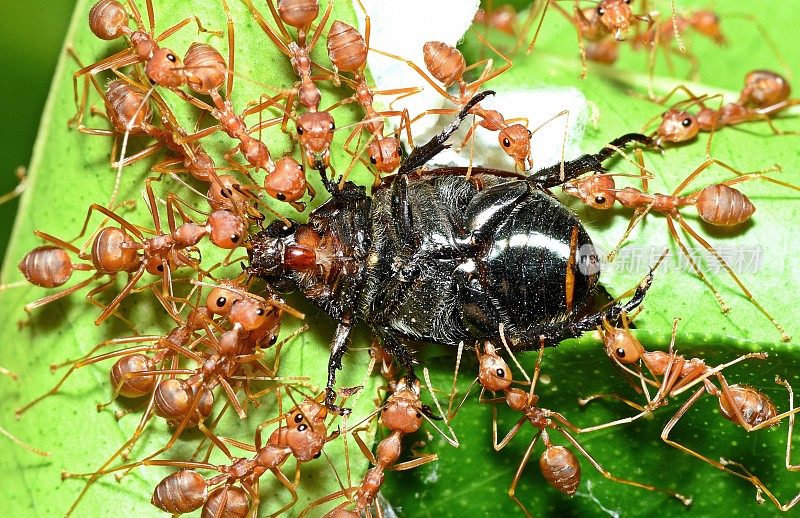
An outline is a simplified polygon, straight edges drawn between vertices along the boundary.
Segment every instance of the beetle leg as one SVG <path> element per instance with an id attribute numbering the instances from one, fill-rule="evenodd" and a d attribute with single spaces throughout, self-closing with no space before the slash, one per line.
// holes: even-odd
<path id="1" fill-rule="evenodd" d="M 328 378 L 326 388 L 325 406 L 331 411 L 342 415 L 346 415 L 350 413 L 351 409 L 340 407 L 334 404 L 336 397 L 336 392 L 333 387 L 336 380 L 336 370 L 342 368 L 342 358 L 346 352 L 349 344 L 349 337 L 351 330 L 351 325 L 342 322 L 338 325 L 334 339 L 331 345 L 331 351 L 328 364 Z"/>
<path id="2" fill-rule="evenodd" d="M 617 322 L 622 314 L 631 312 L 637 308 L 644 299 L 645 295 L 651 284 L 653 275 L 651 271 L 645 279 L 639 284 L 630 300 L 624 304 L 617 303 L 610 307 L 588 316 L 575 320 L 569 320 L 534 328 L 524 332 L 522 336 L 510 337 L 513 350 L 522 350 L 537 349 L 542 341 L 547 346 L 554 346 L 566 339 L 579 337 L 585 332 L 595 329 L 605 321 L 612 322 Z"/>
<path id="3" fill-rule="evenodd" d="M 401 165 L 398 171 L 398 175 L 404 175 L 422 167 L 430 160 L 450 146 L 445 143 L 454 132 L 455 134 L 463 119 L 470 115 L 469 111 L 477 104 L 489 95 L 494 95 L 494 91 L 486 90 L 475 95 L 463 108 L 457 115 L 455 120 L 447 126 L 438 134 L 431 138 L 431 140 L 424 145 L 414 148 L 408 157 Z"/>
<path id="4" fill-rule="evenodd" d="M 551 165 L 532 174 L 526 180 L 539 188 L 549 188 L 559 186 L 584 174 L 592 172 L 600 172 L 604 170 L 602 163 L 611 157 L 621 148 L 631 142 L 638 142 L 648 146 L 654 146 L 652 139 L 644 135 L 635 133 L 629 133 L 615 139 L 595 154 L 585 154 L 573 160 L 568 161 L 563 163 L 563 176 L 561 163 Z"/>
<path id="5" fill-rule="evenodd" d="M 392 214 L 396 216 L 395 222 L 398 234 L 406 246 L 419 246 L 419 237 L 415 235 L 412 211 L 408 196 L 408 177 L 403 175 L 393 183 L 391 200 L 392 204 Z"/>

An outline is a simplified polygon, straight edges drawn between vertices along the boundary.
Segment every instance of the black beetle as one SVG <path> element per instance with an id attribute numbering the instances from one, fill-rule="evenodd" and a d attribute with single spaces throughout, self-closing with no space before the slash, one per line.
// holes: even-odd
<path id="1" fill-rule="evenodd" d="M 441 150 L 471 106 L 491 92 L 484 92 L 475 97 L 451 125 L 425 145 L 414 149 L 391 182 L 378 188 L 368 197 L 365 189 L 347 181 L 340 190 L 326 180 L 333 197 L 310 214 L 308 223 L 288 226 L 276 221 L 252 239 L 249 271 L 283 292 L 298 289 L 338 323 L 328 366 L 327 403 L 333 410 L 335 373 L 348 346 L 350 331 L 357 321 L 364 321 L 413 378 L 413 357 L 401 341 L 407 339 L 457 346 L 462 341 L 498 338 L 501 323 L 512 350 L 526 350 L 552 345 L 597 327 L 604 319 L 617 320 L 622 311 L 631 311 L 642 302 L 650 281 L 639 286 L 629 301 L 586 316 L 579 316 L 596 284 L 600 268 L 589 237 L 578 218 L 545 190 L 586 173 L 604 170 L 601 163 L 629 142 L 652 143 L 644 134 L 626 134 L 597 152 L 523 176 L 509 172 L 474 167 L 468 179 L 464 168 L 419 169 Z"/>

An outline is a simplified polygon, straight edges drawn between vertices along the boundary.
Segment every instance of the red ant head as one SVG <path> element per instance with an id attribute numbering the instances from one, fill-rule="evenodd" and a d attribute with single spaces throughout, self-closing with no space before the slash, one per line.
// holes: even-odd
<path id="1" fill-rule="evenodd" d="M 700 33 L 710 38 L 716 43 L 720 45 L 726 44 L 726 40 L 724 36 L 721 32 L 720 19 L 718 15 L 712 11 L 697 11 L 691 14 L 690 21 L 691 25 Z"/>
<path id="2" fill-rule="evenodd" d="M 188 86 L 193 90 L 202 94 L 209 94 L 212 90 L 216 90 L 222 86 L 227 77 L 227 67 L 223 57 L 218 51 L 209 45 L 195 42 L 189 48 L 184 58 L 184 67 Z"/>
<path id="3" fill-rule="evenodd" d="M 695 116 L 687 112 L 674 109 L 670 109 L 663 114 L 662 121 L 657 130 L 657 134 L 656 143 L 659 144 L 664 141 L 679 143 L 693 139 L 700 131 L 700 127 Z"/>
<path id="4" fill-rule="evenodd" d="M 568 182 L 563 187 L 564 192 L 576 197 L 586 204 L 594 208 L 606 210 L 611 208 L 617 200 L 614 193 L 615 185 L 614 177 L 609 174 L 594 174 L 588 177 Z"/>
<path id="5" fill-rule="evenodd" d="M 232 324 L 240 326 L 243 330 L 248 332 L 262 327 L 267 320 L 268 310 L 264 303 L 254 298 L 246 297 L 234 302 L 227 317 Z"/>
<path id="6" fill-rule="evenodd" d="M 496 353 L 494 347 L 485 347 L 485 353 L 480 356 L 479 365 L 479 382 L 485 389 L 494 392 L 506 391 L 511 385 L 512 377 L 508 364 Z"/>
<path id="7" fill-rule="evenodd" d="M 153 83 L 166 88 L 176 88 L 183 85 L 186 81 L 186 76 L 182 60 L 170 49 L 164 48 L 158 48 L 153 54 L 146 64 L 145 71 L 147 76 Z"/>
<path id="8" fill-rule="evenodd" d="M 324 406 L 313 400 L 307 399 L 287 415 L 287 431 L 285 435 L 286 444 L 300 463 L 319 457 L 327 437 L 327 431 L 323 421 L 327 415 L 327 410 Z"/>
<path id="9" fill-rule="evenodd" d="M 633 13 L 630 6 L 631 0 L 602 0 L 597 7 L 597 13 L 602 23 L 610 32 L 615 33 L 616 39 L 620 40 L 622 34 L 628 30 Z"/>
<path id="10" fill-rule="evenodd" d="M 305 173 L 300 163 L 288 156 L 282 158 L 275 163 L 275 170 L 268 174 L 265 179 L 263 185 L 269 196 L 281 201 L 293 202 L 298 200 L 305 195 L 307 188 L 307 183 Z"/>
<path id="11" fill-rule="evenodd" d="M 316 19 L 319 13 L 319 0 L 278 0 L 278 12 L 281 19 L 284 23 L 296 28 L 304 28 L 310 26 L 312 22 Z"/>
<path id="12" fill-rule="evenodd" d="M 92 246 L 92 262 L 97 272 L 108 273 L 130 272 L 139 268 L 141 260 L 136 247 L 134 242 L 122 228 L 112 227 L 105 227 L 98 232 Z"/>
<path id="13" fill-rule="evenodd" d="M 214 210 L 241 208 L 246 197 L 242 194 L 241 185 L 235 177 L 228 175 L 219 175 L 217 179 L 209 178 L 211 185 L 207 193 L 209 204 Z"/>
<path id="14" fill-rule="evenodd" d="M 389 173 L 394 171 L 399 167 L 401 160 L 401 150 L 399 142 L 395 137 L 386 137 L 370 143 L 367 150 L 371 164 L 375 165 L 379 172 Z"/>
<path id="15" fill-rule="evenodd" d="M 165 271 L 165 264 L 172 270 L 176 269 L 178 266 L 172 257 L 166 259 L 159 254 L 154 255 L 146 255 L 144 258 L 144 262 L 145 270 L 150 274 L 156 276 L 163 276 Z"/>
<path id="16" fill-rule="evenodd" d="M 213 288 L 208 294 L 206 300 L 206 309 L 213 314 L 227 317 L 230 313 L 232 307 L 235 302 L 243 298 L 244 297 L 237 292 L 227 288 L 223 282 L 223 285 Z"/>
<path id="17" fill-rule="evenodd" d="M 127 32 L 130 32 L 128 28 L 128 15 L 122 4 L 115 0 L 101 0 L 92 7 L 89 13 L 89 25 L 92 32 L 99 38 L 105 40 L 112 40 L 120 37 Z"/>
<path id="18" fill-rule="evenodd" d="M 393 394 L 389 398 L 381 413 L 381 423 L 392 431 L 398 431 L 402 433 L 411 433 L 415 432 L 420 428 L 423 418 L 423 409 L 419 397 L 418 382 L 415 388 L 408 385 L 404 379 L 396 384 Z"/>
<path id="19" fill-rule="evenodd" d="M 530 143 L 532 135 L 531 131 L 521 124 L 513 124 L 500 130 L 498 136 L 498 140 L 504 152 L 512 158 L 521 170 L 529 170 L 533 165 L 530 156 Z"/>
<path id="20" fill-rule="evenodd" d="M 209 216 L 208 223 L 211 229 L 211 234 L 210 239 L 215 246 L 225 249 L 233 249 L 242 245 L 243 239 L 246 233 L 246 227 L 243 219 L 230 211 L 226 210 L 217 210 Z"/>
<path id="21" fill-rule="evenodd" d="M 613 327 L 607 323 L 604 323 L 603 340 L 606 353 L 609 357 L 618 361 L 623 364 L 632 364 L 638 362 L 644 353 L 644 348 L 637 338 L 631 334 L 629 330 Z"/>
<path id="22" fill-rule="evenodd" d="M 300 115 L 297 120 L 296 127 L 298 138 L 306 153 L 307 164 L 311 167 L 316 168 L 321 165 L 326 167 L 329 165 L 330 157 L 329 151 L 335 129 L 335 123 L 332 116 L 326 112 L 307 112 Z"/>

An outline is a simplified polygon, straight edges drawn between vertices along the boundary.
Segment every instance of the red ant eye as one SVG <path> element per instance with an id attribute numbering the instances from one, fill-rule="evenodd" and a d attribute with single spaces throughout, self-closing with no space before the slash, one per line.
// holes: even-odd
<path id="1" fill-rule="evenodd" d="M 332 121 L 330 124 L 330 130 L 333 131 L 335 130 L 335 123 Z"/>
<path id="2" fill-rule="evenodd" d="M 503 378 L 505 377 L 505 373 L 504 369 L 500 368 L 499 367 L 496 371 L 496 375 L 499 377 Z"/>
<path id="3" fill-rule="evenodd" d="M 374 156 L 370 156 L 370 161 L 373 165 L 377 164 L 377 158 L 373 155 Z"/>
<path id="4" fill-rule="evenodd" d="M 601 196 L 597 196 L 595 199 L 595 201 L 597 204 L 601 204 L 605 203 L 606 200 L 605 197 Z"/>
<path id="5" fill-rule="evenodd" d="M 167 59 L 172 62 L 176 62 L 177 60 L 176 56 L 172 54 L 167 54 Z"/>
<path id="6" fill-rule="evenodd" d="M 285 201 L 286 199 L 286 197 L 284 193 L 280 193 L 280 192 L 276 194 L 276 198 L 280 201 Z"/>
<path id="7" fill-rule="evenodd" d="M 304 131 L 302 126 L 298 126 L 297 129 L 298 135 L 302 135 L 304 132 Z"/>
<path id="8" fill-rule="evenodd" d="M 692 122 L 691 119 L 687 119 L 689 118 L 682 120 L 682 124 L 684 127 L 688 127 L 690 126 Z"/>
<path id="9" fill-rule="evenodd" d="M 506 147 L 510 147 L 511 145 L 510 140 L 508 138 L 504 138 L 503 141 L 503 145 Z"/>
<path id="10" fill-rule="evenodd" d="M 621 358 L 624 358 L 625 356 L 625 350 L 622 348 L 618 348 L 616 351 L 617 356 Z"/>
<path id="11" fill-rule="evenodd" d="M 605 10 L 601 7 L 597 9 L 597 14 L 601 16 L 605 14 Z"/>
<path id="12" fill-rule="evenodd" d="M 227 302 L 227 299 L 224 297 L 219 297 L 216 301 L 216 305 L 221 308 L 225 306 Z"/>

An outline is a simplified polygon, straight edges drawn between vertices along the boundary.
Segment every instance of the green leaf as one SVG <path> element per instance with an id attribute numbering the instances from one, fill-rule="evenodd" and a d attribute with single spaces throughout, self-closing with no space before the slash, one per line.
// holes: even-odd
<path id="1" fill-rule="evenodd" d="M 5 481 L 6 511 L 9 516 L 63 516 L 84 486 L 83 480 L 61 480 L 60 471 L 93 472 L 134 432 L 146 401 L 117 402 L 98 414 L 95 405 L 112 397 L 107 372 L 114 360 L 93 364 L 77 370 L 55 397 L 48 398 L 14 421 L 13 410 L 50 389 L 66 369 L 52 375 L 48 366 L 81 356 L 102 340 L 135 334 L 122 320 L 111 318 L 98 328 L 92 322 L 100 312 L 83 300 L 84 291 L 34 311 L 29 319 L 21 307 L 51 292 L 30 287 L 1 290 L 0 300 L 5 308 L 0 319 L 0 364 L 21 376 L 17 384 L 4 376 L 0 381 L 0 395 L 4 401 L 0 425 L 26 442 L 53 454 L 44 459 L 7 442 L 0 451 L 0 469 L 8 475 Z M 66 126 L 76 109 L 73 99 L 72 74 L 80 67 L 63 51 L 44 114 L 30 171 L 30 186 L 23 198 L 3 270 L 2 283 L 24 280 L 16 266 L 25 253 L 42 242 L 31 233 L 37 229 L 69 240 L 78 234 L 90 203 L 108 204 L 116 176 L 109 164 L 111 138 L 84 135 Z M 236 74 L 232 98 L 236 111 L 242 111 L 248 102 L 292 87 L 295 77 L 287 58 L 278 52 L 241 2 L 230 2 L 236 33 Z M 128 515 L 152 516 L 161 513 L 149 503 L 155 485 L 175 468 L 141 467 L 119 481 L 108 475 L 92 486 L 77 509 L 76 516 L 108 514 L 117 509 Z M 314 387 L 324 387 L 328 348 L 333 331 L 328 319 L 302 300 L 292 300 L 306 315 L 312 329 L 286 345 L 281 356 L 283 376 L 307 376 Z M 65 45 L 74 49 L 84 64 L 94 62 L 123 48 L 120 43 L 99 41 L 87 28 L 87 14 L 93 2 L 79 1 Z M 226 20 L 220 3 L 188 5 L 176 0 L 154 1 L 158 33 L 193 13 L 210 29 L 225 31 Z M 365 415 L 374 408 L 375 381 L 364 376 L 369 338 L 360 332 L 338 380 L 340 388 L 367 383 L 355 405 L 356 415 Z M 121 306 L 120 313 L 135 323 L 140 333 L 162 334 L 174 326 L 148 292 L 131 295 Z M 256 425 L 277 415 L 274 395 L 268 394 L 259 408 L 248 408 L 248 419 L 242 422 L 230 408 L 216 430 L 218 435 L 253 444 Z M 132 222 L 152 227 L 152 220 L 140 196 L 146 173 L 160 158 L 144 160 L 124 169 L 119 200 L 135 200 L 136 208 L 119 212 Z M 303 466 L 300 500 L 295 509 L 298 513 L 307 503 L 340 488 L 327 461 L 323 458 Z M 163 447 L 172 433 L 160 419 L 153 419 L 131 454 L 132 462 Z M 228 56 L 225 38 L 198 33 L 193 23 L 163 42 L 182 56 L 194 40 L 209 43 Z M 261 478 L 262 516 L 274 511 L 290 500 L 290 494 L 268 473 Z M 193 430 L 184 433 L 165 458 L 188 459 L 199 445 L 203 434 Z M 188 130 L 194 127 L 197 114 L 170 92 L 162 92 Z M 221 131 L 202 141 L 222 166 L 222 154 L 234 144 Z M 176 181 L 166 178 L 155 186 L 160 197 L 170 190 L 202 207 L 200 200 Z M 274 125 L 263 134 L 276 158 L 289 149 L 287 140 Z M 340 440 L 325 448 L 342 477 L 347 472 Z M 347 131 L 337 133 L 333 150 L 333 163 L 348 164 L 351 157 L 341 150 Z M 336 110 L 337 123 L 344 127 L 362 117 L 355 108 L 345 107 Z M 322 106 L 327 106 L 351 93 L 343 88 L 324 87 Z M 355 23 L 352 9 L 339 2 L 331 17 Z M 356 477 L 366 469 L 366 459 L 353 456 L 352 467 Z M 106 128 L 108 123 L 98 117 L 89 117 L 87 108 L 86 126 Z M 323 36 L 314 52 L 315 61 L 327 60 Z M 286 317 L 283 336 L 302 325 L 297 319 Z M 132 138 L 128 156 L 148 144 L 147 140 Z M 356 170 L 354 177 L 361 182 L 372 181 L 368 172 Z M 89 102 L 102 109 L 102 101 L 92 89 Z M 204 250 L 204 265 L 216 262 L 212 251 Z M 215 413 L 223 407 L 225 394 L 218 393 Z M 115 410 L 133 411 L 117 422 Z M 226 459 L 215 451 L 212 462 L 224 464 Z M 95 214 L 89 228 L 96 228 L 103 219 Z M 294 474 L 294 461 L 286 462 L 287 475 Z M 241 268 L 235 263 L 227 272 L 234 277 Z M 284 395 L 284 412 L 293 405 Z M 249 456 L 253 454 L 234 449 L 234 455 Z M 86 276 L 80 271 L 68 285 Z M 101 76 L 101 84 L 113 76 L 107 73 Z M 277 425 L 265 428 L 266 437 Z M 121 277 L 117 281 L 117 291 L 124 283 Z M 249 123 L 259 122 L 256 114 Z"/>
<path id="2" fill-rule="evenodd" d="M 131 334 L 125 325 L 112 318 L 99 329 L 91 324 L 97 313 L 79 294 L 36 311 L 30 324 L 18 329 L 17 322 L 26 318 L 20 307 L 44 294 L 44 290 L 23 288 L 0 291 L 0 364 L 20 374 L 20 383 L 0 379 L 4 407 L 0 424 L 26 441 L 54 453 L 44 460 L 9 444 L 0 455 L 0 470 L 18 475 L 4 485 L 8 515 L 60 515 L 67 509 L 83 486 L 78 480 L 60 481 L 60 470 L 89 471 L 97 468 L 134 430 L 137 413 L 117 422 L 111 412 L 95 413 L 94 403 L 109 399 L 107 363 L 81 368 L 60 392 L 13 422 L 12 409 L 46 391 L 56 380 L 46 366 L 81 354 L 102 340 Z M 710 275 L 733 310 L 724 316 L 709 290 L 694 275 L 673 267 L 659 269 L 644 311 L 636 320 L 639 335 L 648 349 L 667 346 L 673 317 L 680 317 L 678 351 L 717 364 L 756 349 L 770 352 L 769 360 L 747 362 L 725 372 L 730 383 L 748 383 L 768 394 L 782 411 L 787 408 L 785 389 L 772 382 L 777 373 L 799 387 L 797 340 L 779 344 L 777 332 L 721 272 Z M 31 187 L 24 197 L 1 279 L 5 283 L 21 279 L 15 263 L 38 242 L 30 232 L 35 229 L 70 238 L 78 232 L 88 204 L 108 202 L 115 176 L 108 164 L 109 140 L 77 134 L 65 126 L 73 111 L 71 74 L 78 67 L 64 57 L 54 82 L 31 169 Z M 419 433 L 419 453 L 437 453 L 441 460 L 410 471 L 388 474 L 383 492 L 391 505 L 406 516 L 478 516 L 519 510 L 505 494 L 533 432 L 527 424 L 507 448 L 497 454 L 491 447 L 491 409 L 473 394 L 454 420 L 462 445 L 456 450 L 437 437 Z M 588 131 L 582 148 L 592 152 L 619 134 L 635 131 L 664 108 L 626 94 L 629 89 L 645 92 L 648 80 L 642 54 L 624 56 L 619 68 L 590 67 L 588 79 L 580 81 L 574 32 L 556 13 L 549 13 L 540 42 L 531 56 L 515 55 L 513 69 L 489 85 L 501 95 L 512 88 L 542 85 L 578 87 L 597 108 L 599 119 Z M 672 489 L 695 498 L 692 510 L 703 517 L 736 511 L 769 513 L 773 508 L 757 506 L 753 487 L 661 443 L 658 434 L 679 406 L 675 403 L 631 425 L 577 437 L 590 453 L 615 475 Z M 741 187 L 759 208 L 752 223 L 725 234 L 704 226 L 692 215 L 686 219 L 716 246 L 759 249 L 760 269 L 740 275 L 761 303 L 796 337 L 800 337 L 795 308 L 799 261 L 793 239 L 797 225 L 796 193 L 756 181 Z M 590 335 L 546 352 L 538 394 L 542 406 L 561 412 L 582 427 L 632 414 L 622 404 L 598 403 L 579 409 L 577 398 L 601 391 L 637 396 L 606 358 L 595 336 Z M 675 428 L 674 437 L 713 458 L 722 456 L 744 462 L 785 501 L 799 491 L 793 474 L 783 468 L 786 422 L 775 430 L 747 434 L 719 416 L 714 399 L 706 396 Z M 605 480 L 582 459 L 584 478 L 578 495 L 569 500 L 545 485 L 536 466 L 538 448 L 521 478 L 516 494 L 534 514 L 599 515 L 609 510 L 632 515 L 685 513 L 681 505 L 666 497 Z M 750 22 L 732 19 L 724 26 L 732 43 L 723 51 L 696 37 L 691 47 L 701 59 L 701 84 L 691 86 L 700 93 L 738 90 L 744 73 L 756 67 L 776 68 L 778 64 Z M 291 87 L 292 71 L 238 2 L 232 5 L 237 37 L 236 109 L 270 89 L 261 83 Z M 782 179 L 797 183 L 798 150 L 796 137 L 772 137 L 764 124 L 752 124 L 744 131 L 728 128 L 714 136 L 714 156 L 747 172 L 779 163 L 784 167 Z M 117 508 L 128 514 L 157 515 L 148 498 L 157 482 L 173 470 L 148 467 L 136 470 L 119 483 L 109 476 L 94 485 L 81 503 L 79 515 L 99 514 Z M 287 346 L 282 361 L 284 375 L 308 375 L 321 385 L 332 330 L 325 317 L 303 303 L 312 330 Z M 646 153 L 646 164 L 657 176 L 650 189 L 668 192 L 705 159 L 704 140 L 669 150 L 662 156 Z M 628 211 L 595 212 L 570 201 L 597 244 L 609 249 L 627 226 Z M 86 28 L 87 1 L 79 3 L 68 40 L 85 62 L 97 60 L 120 47 L 97 41 Z M 756 1 L 749 5 L 779 42 L 794 42 L 794 6 Z M 157 316 L 157 302 L 137 293 L 120 310 L 144 331 L 162 333 L 170 324 Z M 660 215 L 651 215 L 627 244 L 658 250 L 669 243 L 674 258 L 679 255 Z M 338 487 L 328 464 L 322 459 L 303 467 L 302 487 L 310 492 L 305 501 L 330 493 Z M 449 387 L 453 363 L 452 352 L 428 346 L 423 351 L 438 389 Z M 245 424 L 229 414 L 218 433 L 248 442 L 257 423 L 276 414 L 272 409 L 253 411 Z M 645 272 L 605 270 L 600 280 L 615 296 L 634 286 Z M 183 1 L 156 1 L 157 28 L 164 29 L 188 14 Z M 143 177 L 150 163 L 125 169 L 120 199 L 138 199 Z M 224 50 L 224 40 L 195 32 L 192 25 L 167 40 L 180 54 L 193 41 L 206 41 Z M 169 433 L 160 423 L 150 428 L 133 453 L 139 458 L 163 445 Z M 351 352 L 340 386 L 359 384 L 363 376 L 366 352 Z M 224 19 L 217 4 L 191 7 L 207 27 L 224 30 Z M 288 493 L 262 483 L 262 515 L 287 501 Z M 187 432 L 169 455 L 174 459 L 191 455 L 201 435 Z M 477 368 L 470 352 L 463 365 L 458 388 L 462 395 Z M 662 91 L 683 80 L 659 65 L 657 84 Z M 325 449 L 343 477 L 341 446 L 338 442 Z M 518 416 L 501 407 L 499 430 L 509 430 Z M 368 412 L 374 392 L 374 383 L 364 391 L 357 414 Z M 219 134 L 211 138 L 216 157 L 233 144 Z M 783 50 L 788 63 L 800 63 L 800 47 L 787 45 Z M 477 58 L 476 41 L 468 35 L 465 45 L 469 62 Z M 140 199 L 135 210 L 123 214 L 148 224 Z M 783 129 L 800 129 L 797 119 L 786 116 L 777 121 Z M 357 453 L 352 456 L 354 481 L 365 465 Z M 720 170 L 703 177 L 699 185 L 728 176 Z M 336 110 L 339 128 L 347 123 L 347 110 Z M 352 13 L 337 3 L 336 15 L 351 20 Z M 634 171 L 632 165 L 617 161 L 614 171 Z M 532 355 L 520 355 L 529 371 L 534 361 Z M 172 102 L 184 121 L 188 118 L 180 103 Z M 347 163 L 348 157 L 339 152 L 333 163 Z M 331 90 L 329 99 L 350 95 Z M 120 402 L 109 408 L 137 408 Z M 165 181 L 166 188 L 180 190 L 177 184 Z"/>
<path id="3" fill-rule="evenodd" d="M 690 225 L 725 255 L 741 251 L 758 257 L 758 267 L 740 274 L 741 280 L 794 338 L 783 344 L 775 328 L 744 296 L 723 269 L 707 273 L 732 309 L 723 315 L 713 295 L 695 274 L 677 262 L 681 255 L 661 215 L 650 214 L 625 245 L 631 259 L 619 258 L 602 272 L 601 283 L 616 296 L 635 286 L 667 245 L 671 254 L 655 275 L 653 286 L 636 321 L 637 333 L 647 349 L 666 349 L 674 317 L 679 317 L 677 349 L 687 357 L 701 357 L 712 366 L 752 351 L 768 351 L 768 360 L 751 360 L 724 371 L 728 382 L 750 384 L 770 396 L 780 411 L 789 409 L 786 390 L 773 382 L 777 374 L 799 387 L 800 333 L 796 310 L 800 262 L 797 252 L 798 192 L 754 180 L 740 186 L 758 208 L 751 223 L 723 231 L 704 225 L 688 207 L 682 211 Z M 506 493 L 535 430 L 527 424 L 502 452 L 492 450 L 492 405 L 478 403 L 475 389 L 453 423 L 462 445 L 455 450 L 439 437 L 429 440 L 419 454 L 438 452 L 439 462 L 387 478 L 383 495 L 401 516 L 502 516 L 521 512 Z M 617 67 L 589 66 L 588 77 L 581 81 L 574 29 L 556 12 L 548 13 L 539 42 L 531 55 L 514 54 L 512 69 L 487 85 L 501 98 L 506 92 L 541 87 L 574 87 L 585 95 L 598 118 L 587 130 L 581 149 L 591 153 L 622 133 L 641 130 L 645 122 L 665 109 L 628 93 L 646 94 L 649 80 L 645 54 L 624 47 Z M 753 486 L 672 448 L 660 440 L 661 429 L 689 396 L 685 394 L 650 417 L 628 425 L 576 437 L 594 458 L 614 475 L 666 488 L 694 498 L 690 511 L 699 516 L 723 516 L 738 512 L 750 515 L 780 514 L 769 502 L 758 505 Z M 542 370 L 546 380 L 537 387 L 540 406 L 562 413 L 576 425 L 586 427 L 634 414 L 633 410 L 620 403 L 596 402 L 583 409 L 576 400 L 598 392 L 614 392 L 642 401 L 606 357 L 595 333 L 545 352 Z M 676 426 L 671 436 L 713 459 L 721 457 L 741 461 L 764 481 L 784 503 L 800 491 L 797 475 L 784 469 L 787 424 L 749 434 L 719 415 L 716 399 L 706 395 Z M 519 480 L 516 495 L 534 515 L 591 516 L 619 513 L 625 516 L 685 516 L 684 506 L 668 497 L 606 480 L 581 457 L 583 480 L 575 498 L 566 498 L 545 484 L 537 464 L 543 448 L 540 440 Z M 728 13 L 719 5 L 723 29 L 731 44 L 720 49 L 701 37 L 686 37 L 687 45 L 700 58 L 700 83 L 684 81 L 685 67 L 680 58 L 674 60 L 679 69 L 670 78 L 660 53 L 655 84 L 662 95 L 678 84 L 687 84 L 697 94 L 725 92 L 727 100 L 734 100 L 745 73 L 760 67 L 785 72 L 751 20 Z M 714 135 L 712 156 L 746 172 L 780 164 L 784 171 L 775 177 L 798 185 L 800 158 L 797 136 L 774 137 L 765 123 L 723 129 Z M 656 176 L 649 190 L 668 193 L 705 160 L 705 135 L 692 144 L 667 148 L 663 155 L 645 153 L 645 164 Z M 557 193 L 580 216 L 597 246 L 610 251 L 626 228 L 631 212 L 618 207 L 608 212 L 593 210 Z M 784 4 L 754 2 L 735 6 L 755 14 L 776 42 L 793 41 L 794 9 Z M 433 366 L 435 387 L 449 388 L 454 359 L 441 350 Z M 492 54 L 467 33 L 462 46 L 468 62 Z M 473 353 L 461 367 L 458 401 L 477 372 Z M 690 192 L 732 175 L 716 166 L 699 177 Z M 520 415 L 499 405 L 499 431 L 504 436 Z M 796 109 L 779 117 L 776 124 L 784 130 L 799 130 Z M 800 49 L 792 45 L 781 45 L 786 63 L 800 63 Z M 610 168 L 616 172 L 636 173 L 632 165 L 620 160 Z M 519 355 L 529 374 L 534 366 L 535 354 Z M 491 41 L 499 45 L 512 43 L 505 36 L 490 32 Z M 679 9 L 703 8 L 707 3 L 681 1 Z M 553 442 L 568 445 L 566 439 L 553 431 Z M 680 236 L 690 248 L 699 247 L 684 234 Z M 618 186 L 641 186 L 618 178 Z M 657 8 L 668 11 L 669 2 L 658 2 Z M 631 264 L 639 253 L 641 264 Z M 514 368 L 515 379 L 523 378 Z"/>

